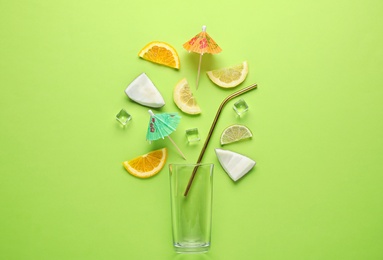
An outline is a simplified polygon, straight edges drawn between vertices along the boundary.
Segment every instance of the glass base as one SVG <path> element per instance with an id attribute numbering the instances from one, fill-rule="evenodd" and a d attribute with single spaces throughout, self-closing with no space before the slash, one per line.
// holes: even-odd
<path id="1" fill-rule="evenodd" d="M 196 253 L 205 253 L 209 251 L 210 247 L 210 243 L 206 243 L 202 244 L 198 243 L 199 244 L 188 244 L 190 243 L 184 244 L 176 243 L 175 245 L 174 243 L 174 248 L 177 253 L 191 253 L 189 254 Z"/>

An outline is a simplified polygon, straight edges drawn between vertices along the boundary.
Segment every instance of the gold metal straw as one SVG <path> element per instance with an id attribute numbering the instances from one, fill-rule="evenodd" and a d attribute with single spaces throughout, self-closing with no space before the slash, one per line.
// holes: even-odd
<path id="1" fill-rule="evenodd" d="M 203 147 L 197 161 L 197 164 L 201 163 L 203 157 L 216 124 L 224 106 L 228 103 L 227 102 L 234 98 L 239 96 L 253 89 L 257 88 L 257 84 L 253 84 L 251 85 L 233 93 L 223 100 L 218 110 L 214 119 L 207 137 Z M 184 196 L 187 196 L 193 181 L 198 168 L 198 164 L 194 169 L 190 178 L 188 184 L 184 193 Z"/>

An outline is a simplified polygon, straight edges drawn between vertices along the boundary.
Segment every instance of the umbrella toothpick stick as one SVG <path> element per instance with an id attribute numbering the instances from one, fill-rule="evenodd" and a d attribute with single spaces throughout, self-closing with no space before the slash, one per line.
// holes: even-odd
<path id="1" fill-rule="evenodd" d="M 184 193 L 185 198 L 189 192 L 196 173 L 198 169 L 198 164 L 201 163 L 203 157 L 216 124 L 224 106 L 226 105 L 228 101 L 245 93 L 256 88 L 257 88 L 257 84 L 253 84 L 251 85 L 233 93 L 223 100 L 217 112 L 212 124 L 209 132 L 199 156 L 197 161 L 197 165 L 194 169 L 190 178 L 188 184 Z"/>
<path id="2" fill-rule="evenodd" d="M 197 76 L 196 85 L 196 89 L 198 89 L 200 74 L 202 59 L 203 54 L 201 53 L 200 55 L 198 69 Z"/>
<path id="3" fill-rule="evenodd" d="M 181 156 L 186 160 L 186 158 L 182 151 L 180 149 L 173 140 L 170 136 L 167 136 L 171 142 L 175 147 Z"/>

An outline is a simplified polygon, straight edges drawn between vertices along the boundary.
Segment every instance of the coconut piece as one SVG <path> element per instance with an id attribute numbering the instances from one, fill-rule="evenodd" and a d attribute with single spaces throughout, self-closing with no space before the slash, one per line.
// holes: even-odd
<path id="1" fill-rule="evenodd" d="M 142 73 L 135 79 L 129 84 L 125 91 L 125 92 L 130 99 L 140 104 L 148 107 L 157 108 L 164 106 L 165 102 L 162 96 L 158 90 L 153 83 L 145 73 Z"/>
<path id="2" fill-rule="evenodd" d="M 255 166 L 256 162 L 249 158 L 243 155 L 228 150 L 220 149 L 216 148 L 215 151 L 218 159 L 220 163 L 223 168 L 233 181 L 236 181 L 243 177 L 246 174 Z"/>

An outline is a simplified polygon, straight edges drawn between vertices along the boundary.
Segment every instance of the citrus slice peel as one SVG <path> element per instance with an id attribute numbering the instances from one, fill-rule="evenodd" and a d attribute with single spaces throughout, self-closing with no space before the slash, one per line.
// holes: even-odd
<path id="1" fill-rule="evenodd" d="M 248 73 L 248 65 L 247 61 L 243 61 L 242 63 L 232 66 L 214 70 L 210 71 L 207 71 L 207 74 L 210 80 L 214 83 L 220 87 L 225 88 L 232 88 L 237 86 L 243 82 L 246 78 Z"/>
<path id="2" fill-rule="evenodd" d="M 190 88 L 186 78 L 184 78 L 178 82 L 175 87 L 173 91 L 173 99 L 178 108 L 185 113 L 194 115 L 199 114 L 201 113 L 201 109 L 197 103 L 196 99 L 193 95 Z"/>
<path id="3" fill-rule="evenodd" d="M 165 164 L 167 159 L 167 148 L 163 148 L 161 149 L 152 151 L 146 154 L 144 154 L 128 161 L 125 161 L 122 163 L 124 167 L 130 174 L 139 178 L 148 178 L 155 175 L 161 171 Z"/>
<path id="4" fill-rule="evenodd" d="M 251 130 L 247 127 L 243 125 L 235 124 L 237 125 L 232 125 L 224 129 L 221 135 L 220 141 L 221 145 L 224 145 L 240 141 L 246 139 L 251 138 L 252 134 Z"/>
<path id="5" fill-rule="evenodd" d="M 152 41 L 145 46 L 139 51 L 138 56 L 146 60 L 173 68 L 178 69 L 180 69 L 180 59 L 176 49 L 169 44 L 165 42 L 157 41 Z"/>

